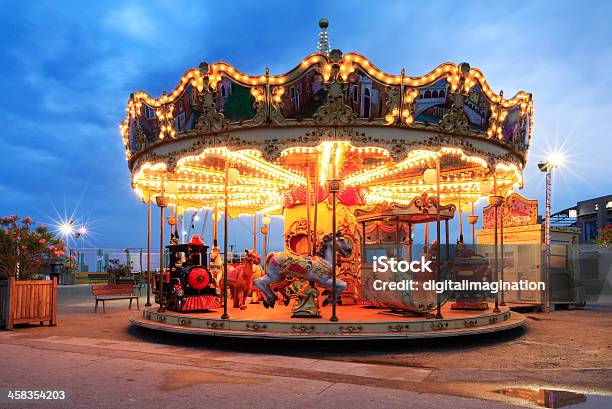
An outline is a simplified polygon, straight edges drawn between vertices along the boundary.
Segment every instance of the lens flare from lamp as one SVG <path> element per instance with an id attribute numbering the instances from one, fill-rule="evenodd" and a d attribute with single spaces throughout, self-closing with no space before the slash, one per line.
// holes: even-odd
<path id="1" fill-rule="evenodd" d="M 271 220 L 271 218 L 267 215 L 262 218 L 262 222 L 265 226 L 266 225 L 270 224 Z"/>
<path id="2" fill-rule="evenodd" d="M 555 168 L 563 165 L 564 161 L 565 161 L 565 157 L 562 152 L 556 151 L 552 152 L 548 155 L 548 160 L 547 160 L 550 165 L 550 166 Z"/>
<path id="3" fill-rule="evenodd" d="M 72 224 L 72 222 L 64 222 L 59 226 L 59 230 L 63 236 L 71 236 L 74 232 L 74 228 Z"/>

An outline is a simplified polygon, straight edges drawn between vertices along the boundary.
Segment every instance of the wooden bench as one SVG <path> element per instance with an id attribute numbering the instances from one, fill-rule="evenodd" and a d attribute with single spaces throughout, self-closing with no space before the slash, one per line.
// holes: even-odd
<path id="1" fill-rule="evenodd" d="M 92 285 L 92 293 L 95 298 L 95 311 L 97 313 L 98 303 L 102 301 L 103 308 L 103 312 L 105 312 L 105 302 L 114 300 L 129 299 L 129 309 L 131 309 L 133 299 L 136 299 L 138 310 L 139 308 L 139 296 L 135 295 L 132 284 L 110 284 L 108 285 Z"/>

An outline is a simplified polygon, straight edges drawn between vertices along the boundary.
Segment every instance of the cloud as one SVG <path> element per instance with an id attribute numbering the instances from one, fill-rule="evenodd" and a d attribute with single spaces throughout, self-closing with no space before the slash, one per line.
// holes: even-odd
<path id="1" fill-rule="evenodd" d="M 141 6 L 140 5 L 127 5 L 111 10 L 102 21 L 103 25 L 127 36 L 132 39 L 147 42 L 152 42 L 156 40 L 158 28 L 154 20 L 150 15 L 148 10 Z"/>

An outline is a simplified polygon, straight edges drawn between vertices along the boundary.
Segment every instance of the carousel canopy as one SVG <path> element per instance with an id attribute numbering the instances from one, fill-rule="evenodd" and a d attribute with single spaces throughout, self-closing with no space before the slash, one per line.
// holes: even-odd
<path id="1" fill-rule="evenodd" d="M 494 192 L 504 195 L 522 184 L 522 172 L 525 165 L 533 127 L 533 105 L 531 94 L 520 92 L 508 99 L 490 89 L 482 72 L 466 63 L 445 63 L 423 76 L 384 73 L 361 54 L 325 50 L 307 57 L 288 73 L 273 76 L 267 71 L 259 75 L 247 75 L 226 63 L 202 64 L 187 71 L 173 90 L 156 99 L 142 91 L 131 94 L 121 127 L 133 188 L 145 199 L 165 194 L 174 205 L 198 208 L 220 206 L 224 199 L 226 174 L 234 175 L 228 184 L 229 204 L 233 213 L 258 211 L 273 212 L 282 210 L 289 193 L 306 186 L 324 189 L 327 179 L 339 179 L 343 189 L 355 193 L 367 205 L 386 203 L 407 204 L 422 193 L 435 194 L 438 184 L 429 175 L 439 161 L 441 199 L 443 203 L 473 202 Z"/>

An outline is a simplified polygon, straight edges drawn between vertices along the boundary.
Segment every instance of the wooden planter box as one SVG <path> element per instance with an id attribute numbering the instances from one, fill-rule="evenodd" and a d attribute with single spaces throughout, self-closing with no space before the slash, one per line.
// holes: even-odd
<path id="1" fill-rule="evenodd" d="M 15 280 L 15 277 L 10 279 L 0 281 L 0 326 L 4 327 L 9 330 L 13 328 L 14 324 L 27 323 L 40 323 L 41 326 L 47 320 L 50 326 L 56 325 L 57 287 L 57 278 L 50 280 Z"/>

